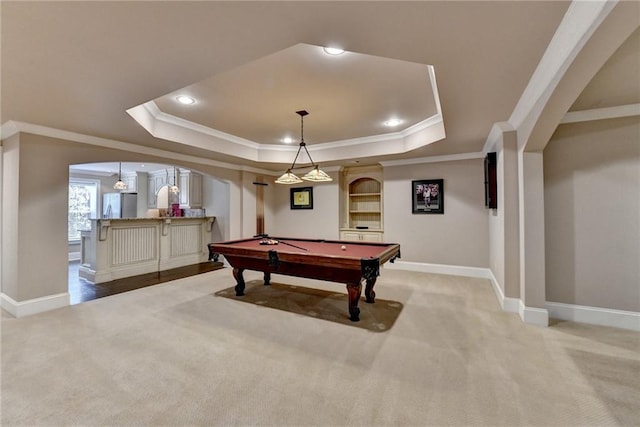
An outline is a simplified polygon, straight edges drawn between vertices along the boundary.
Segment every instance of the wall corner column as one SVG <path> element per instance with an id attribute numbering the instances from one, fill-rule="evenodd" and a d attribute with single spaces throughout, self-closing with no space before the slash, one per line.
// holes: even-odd
<path id="1" fill-rule="evenodd" d="M 548 312 L 545 308 L 546 299 L 545 280 L 545 247 L 544 218 L 544 195 L 543 152 L 526 152 L 520 149 L 518 153 L 519 185 L 519 209 L 520 261 L 520 304 L 519 313 L 523 322 L 543 326 L 548 326 Z"/>

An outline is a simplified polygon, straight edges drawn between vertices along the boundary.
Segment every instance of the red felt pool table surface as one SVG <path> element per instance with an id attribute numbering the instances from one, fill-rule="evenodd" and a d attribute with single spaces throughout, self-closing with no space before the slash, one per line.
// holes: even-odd
<path id="1" fill-rule="evenodd" d="M 389 244 L 370 244 L 366 243 L 334 241 L 318 240 L 312 240 L 285 238 L 269 238 L 279 243 L 272 245 L 260 245 L 262 239 L 258 238 L 226 243 L 226 245 L 249 248 L 264 251 L 275 250 L 281 253 L 287 252 L 294 253 L 304 253 L 327 256 L 363 258 L 376 258 L 390 246 Z M 345 247 L 344 251 L 341 246 Z"/>

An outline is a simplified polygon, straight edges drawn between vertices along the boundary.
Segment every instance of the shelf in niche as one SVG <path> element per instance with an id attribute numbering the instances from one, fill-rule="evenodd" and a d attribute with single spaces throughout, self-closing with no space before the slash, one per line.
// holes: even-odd
<path id="1" fill-rule="evenodd" d="M 353 213 L 372 213 L 377 214 L 381 212 L 380 210 L 351 210 L 348 212 Z"/>
<path id="2" fill-rule="evenodd" d="M 380 196 L 380 193 L 353 193 L 349 194 L 350 197 L 354 197 L 369 196 Z"/>

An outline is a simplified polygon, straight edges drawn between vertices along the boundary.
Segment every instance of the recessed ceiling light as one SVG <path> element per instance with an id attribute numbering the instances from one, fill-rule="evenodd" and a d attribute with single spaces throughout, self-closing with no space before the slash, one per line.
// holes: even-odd
<path id="1" fill-rule="evenodd" d="M 289 137 L 286 137 L 282 139 L 282 142 L 288 144 L 293 143 L 293 138 Z"/>
<path id="2" fill-rule="evenodd" d="M 344 51 L 344 50 L 339 48 L 333 47 L 325 47 L 323 48 L 326 53 L 330 55 L 339 55 L 345 52 Z"/>
<path id="3" fill-rule="evenodd" d="M 195 103 L 196 102 L 194 98 L 187 96 L 183 95 L 179 95 L 181 96 L 176 97 L 177 101 L 185 105 L 190 105 Z"/>
<path id="4" fill-rule="evenodd" d="M 391 119 L 384 122 L 383 124 L 388 127 L 394 127 L 400 125 L 402 122 L 402 120 L 394 118 L 395 119 Z"/>

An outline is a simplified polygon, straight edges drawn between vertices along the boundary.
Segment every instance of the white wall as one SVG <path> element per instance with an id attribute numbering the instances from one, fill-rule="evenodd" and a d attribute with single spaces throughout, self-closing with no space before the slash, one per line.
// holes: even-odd
<path id="1" fill-rule="evenodd" d="M 484 171 L 483 158 L 468 160 L 452 161 L 414 165 L 390 166 L 384 168 L 384 240 L 388 242 L 400 243 L 403 261 L 485 268 L 489 266 L 489 236 L 487 214 L 484 204 Z M 444 214 L 412 214 L 412 180 L 435 179 L 444 179 Z"/>
<path id="2" fill-rule="evenodd" d="M 640 312 L 640 118 L 634 117 L 627 119 L 605 120 L 560 126 L 544 151 L 545 199 L 546 280 L 546 301 Z"/>

